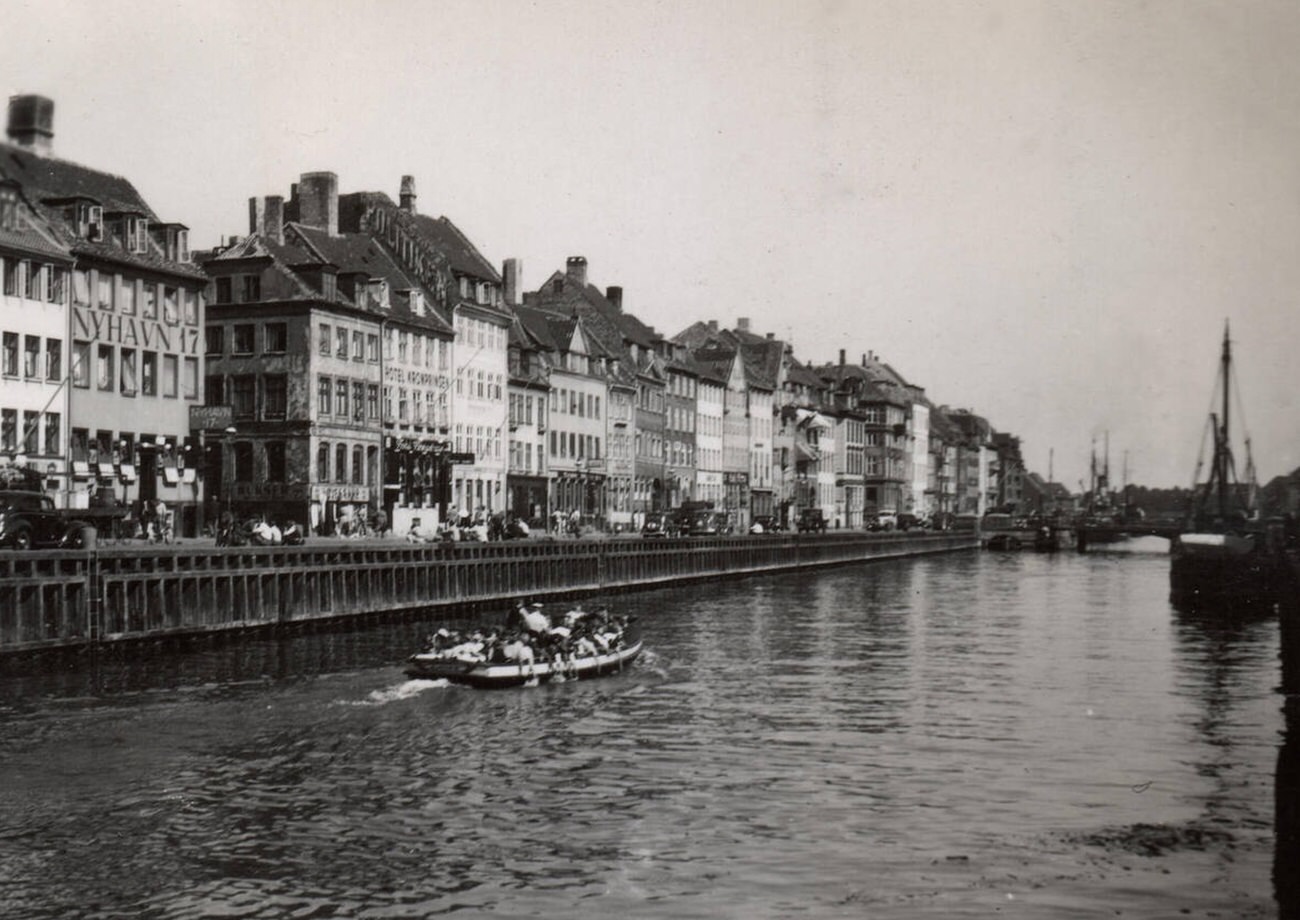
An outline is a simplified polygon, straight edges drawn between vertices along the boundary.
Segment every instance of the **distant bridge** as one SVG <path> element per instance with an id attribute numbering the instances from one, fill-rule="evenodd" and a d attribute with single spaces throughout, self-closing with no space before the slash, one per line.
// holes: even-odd
<path id="1" fill-rule="evenodd" d="M 1125 537 L 1144 536 L 1157 536 L 1172 540 L 1185 530 L 1184 526 L 1178 523 L 1151 521 L 1137 521 L 1124 523 L 1083 523 L 1075 525 L 1076 543 L 1077 549 L 1083 553 L 1091 543 L 1102 544 L 1113 543 Z"/>

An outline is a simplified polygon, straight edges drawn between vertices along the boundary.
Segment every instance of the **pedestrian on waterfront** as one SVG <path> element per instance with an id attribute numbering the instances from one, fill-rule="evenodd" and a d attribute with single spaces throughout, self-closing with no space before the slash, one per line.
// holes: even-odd
<path id="1" fill-rule="evenodd" d="M 569 532 L 576 537 L 580 534 L 581 515 L 577 509 L 573 509 L 569 516 Z"/>

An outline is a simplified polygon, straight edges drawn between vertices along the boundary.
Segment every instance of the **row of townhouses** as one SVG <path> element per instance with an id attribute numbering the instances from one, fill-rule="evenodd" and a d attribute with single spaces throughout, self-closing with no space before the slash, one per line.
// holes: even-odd
<path id="1" fill-rule="evenodd" d="M 872 353 L 822 364 L 798 360 L 789 342 L 753 331 L 744 317 L 728 329 L 709 319 L 667 336 L 627 311 L 621 287 L 593 285 L 585 257 L 573 256 L 534 291 L 521 290 L 519 261 L 506 258 L 499 272 L 449 219 L 422 213 L 413 176 L 402 176 L 396 201 L 382 191 L 342 193 L 333 172 L 307 172 L 283 194 L 250 198 L 248 232 L 209 250 L 191 251 L 185 225 L 160 219 L 126 179 L 55 157 L 52 100 L 18 95 L 9 103 L 8 143 L 0 145 L 0 333 L 0 470 L 35 469 L 62 508 L 162 499 L 174 510 L 182 535 L 197 534 L 222 511 L 300 521 L 318 533 L 337 532 L 382 510 L 395 532 L 430 531 L 450 517 L 503 514 L 543 525 L 561 516 L 612 529 L 637 528 L 645 514 L 702 501 L 729 512 L 738 528 L 763 515 L 789 524 L 803 509 L 818 508 L 832 527 L 861 528 L 882 511 L 953 515 L 1024 506 L 1037 479 L 1025 475 L 1017 438 L 996 431 L 978 414 L 931 404 L 924 392 Z"/>

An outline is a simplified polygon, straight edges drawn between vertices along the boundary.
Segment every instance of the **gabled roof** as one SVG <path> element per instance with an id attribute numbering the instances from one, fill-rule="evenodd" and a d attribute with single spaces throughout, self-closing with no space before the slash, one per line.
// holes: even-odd
<path id="1" fill-rule="evenodd" d="M 591 324 L 608 346 L 616 336 L 619 341 L 617 347 L 622 348 L 626 342 L 635 344 L 644 349 L 653 350 L 660 338 L 654 330 L 633 315 L 625 312 L 611 301 L 593 284 L 580 282 L 573 276 L 556 270 L 537 291 L 524 293 L 525 303 L 541 309 L 564 312 L 579 312 L 589 317 L 598 317 L 600 322 Z M 556 281 L 560 282 L 560 290 L 556 290 Z"/>
<path id="2" fill-rule="evenodd" d="M 444 258 L 449 268 L 457 274 L 466 275 L 484 281 L 500 283 L 500 275 L 496 270 L 453 222 L 445 216 L 437 217 L 404 211 L 384 192 L 357 192 L 339 196 L 339 213 L 340 227 L 355 228 L 362 213 L 368 208 L 378 206 L 389 212 L 398 225 L 419 236 Z"/>
<path id="3" fill-rule="evenodd" d="M 56 232 L 23 194 L 20 186 L 8 180 L 0 179 L 0 187 L 8 187 L 17 197 L 17 211 L 14 229 L 0 228 L 0 248 L 26 255 L 36 255 L 67 263 L 72 263 L 72 255 L 67 246 L 60 243 Z"/>

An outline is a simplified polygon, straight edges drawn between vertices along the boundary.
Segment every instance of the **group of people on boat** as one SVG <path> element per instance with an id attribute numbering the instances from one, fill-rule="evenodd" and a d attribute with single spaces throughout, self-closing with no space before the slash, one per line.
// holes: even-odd
<path id="1" fill-rule="evenodd" d="M 542 604 L 518 600 L 502 626 L 481 626 L 464 633 L 440 627 L 429 639 L 430 652 L 440 658 L 477 663 L 534 665 L 540 663 L 564 665 L 576 660 L 614 652 L 624 647 L 627 622 L 625 617 L 612 614 L 605 608 L 586 612 L 579 603 L 554 621 L 542 611 Z"/>

